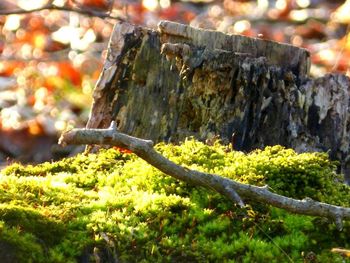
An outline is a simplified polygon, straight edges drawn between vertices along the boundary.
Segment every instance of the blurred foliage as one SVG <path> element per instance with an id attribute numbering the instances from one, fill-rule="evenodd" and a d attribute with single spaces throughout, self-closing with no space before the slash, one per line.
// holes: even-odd
<path id="1" fill-rule="evenodd" d="M 349 10 L 350 0 L 205 0 L 80 0 L 2 0 L 0 6 L 0 164 L 8 157 L 23 161 L 33 161 L 38 162 L 51 159 L 55 156 L 51 148 L 55 143 L 57 135 L 71 126 L 82 127 L 87 121 L 93 87 L 100 73 L 106 52 L 107 42 L 115 23 L 122 20 L 155 28 L 159 20 L 164 19 L 176 21 L 194 26 L 222 31 L 231 34 L 240 34 L 289 43 L 311 50 L 313 64 L 311 70 L 312 76 L 319 76 L 329 72 L 337 72 L 347 73 L 349 67 L 350 39 L 348 27 L 350 20 Z M 39 144 L 40 151 L 32 150 Z"/>
<path id="2" fill-rule="evenodd" d="M 208 190 L 186 184 L 167 176 L 134 155 L 122 153 L 114 149 L 102 150 L 97 154 L 82 155 L 52 163 L 45 163 L 34 166 L 25 166 L 14 164 L 1 171 L 0 180 L 0 248 L 0 257 L 6 255 L 12 262 L 50 262 L 251 262 L 343 262 L 342 257 L 330 250 L 350 246 L 350 222 L 346 222 L 343 232 L 337 231 L 335 225 L 326 219 L 297 215 L 259 203 L 252 203 L 244 209 L 239 208 L 220 195 Z M 276 146 L 246 154 L 234 151 L 216 142 L 212 147 L 191 139 L 178 146 L 161 144 L 155 146 L 158 151 L 175 162 L 190 168 L 206 172 L 211 172 L 243 182 L 258 185 L 268 184 L 274 192 L 297 198 L 308 196 L 316 200 L 349 206 L 350 187 L 342 184 L 340 175 L 335 172 L 335 164 L 329 160 L 326 154 L 314 153 L 297 154 L 292 150 Z"/>

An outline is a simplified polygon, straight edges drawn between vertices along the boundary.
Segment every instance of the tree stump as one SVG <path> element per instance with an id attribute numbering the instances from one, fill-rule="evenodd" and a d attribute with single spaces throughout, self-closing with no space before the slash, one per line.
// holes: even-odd
<path id="1" fill-rule="evenodd" d="M 312 79 L 308 76 L 310 64 L 310 55 L 307 50 L 281 43 L 238 35 L 227 35 L 220 32 L 198 29 L 172 22 L 161 21 L 157 31 L 124 23 L 117 24 L 110 39 L 106 61 L 93 95 L 94 100 L 87 128 L 107 128 L 112 120 L 116 121 L 119 131 L 138 137 L 155 141 L 168 141 L 177 142 L 191 136 L 201 140 L 210 140 L 218 136 L 224 143 L 232 143 L 234 149 L 248 151 L 255 148 L 279 144 L 301 151 L 329 151 L 331 158 L 341 160 L 343 171 L 348 171 L 350 134 L 349 109 L 349 79 L 343 75 L 329 74 L 317 79 Z"/>

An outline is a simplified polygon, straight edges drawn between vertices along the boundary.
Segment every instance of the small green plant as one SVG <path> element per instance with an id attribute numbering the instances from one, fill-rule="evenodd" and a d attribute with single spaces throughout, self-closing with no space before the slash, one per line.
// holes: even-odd
<path id="1" fill-rule="evenodd" d="M 325 219 L 291 214 L 282 210 L 255 203 L 245 209 L 238 208 L 222 196 L 208 190 L 181 182 L 163 174 L 133 154 L 124 154 L 114 149 L 102 150 L 97 154 L 81 155 L 52 163 L 46 163 L 34 166 L 10 165 L 0 173 L 0 252 L 0 256 L 8 258 L 8 262 L 111 262 L 207 262 L 304 262 L 310 253 L 316 254 L 318 262 L 342 262 L 342 257 L 330 252 L 333 247 L 350 247 L 350 225 L 347 221 L 342 232 L 337 231 L 334 225 Z M 192 169 L 213 173 L 246 183 L 257 185 L 267 184 L 277 193 L 297 198 L 311 197 L 316 200 L 349 207 L 350 188 L 341 183 L 341 177 L 336 172 L 336 163 L 329 161 L 327 154 L 315 153 L 297 154 L 292 150 L 277 146 L 269 147 L 246 154 L 230 150 L 218 143 L 209 146 L 194 140 L 187 140 L 182 145 L 159 144 L 155 148 L 170 160 Z"/>

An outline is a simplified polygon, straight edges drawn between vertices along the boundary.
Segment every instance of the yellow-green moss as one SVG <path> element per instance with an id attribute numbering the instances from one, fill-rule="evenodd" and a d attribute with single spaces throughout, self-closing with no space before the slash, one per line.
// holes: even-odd
<path id="1" fill-rule="evenodd" d="M 253 203 L 248 215 L 221 196 L 205 189 L 185 184 L 165 175 L 135 156 L 122 154 L 116 150 L 110 149 L 86 156 L 82 155 L 52 163 L 46 163 L 35 166 L 12 165 L 2 170 L 0 177 L 0 250 L 9 252 L 4 254 L 12 262 L 95 262 L 98 256 L 102 262 L 113 262 L 117 259 L 121 262 L 287 262 L 291 259 L 295 262 L 303 262 L 304 256 L 311 252 L 316 253 L 319 262 L 342 262 L 341 257 L 329 252 L 332 247 L 350 247 L 350 223 L 346 222 L 343 232 L 338 232 L 333 224 L 323 219 L 290 214 L 281 210 Z M 308 196 L 317 200 L 349 206 L 350 188 L 340 183 L 341 177 L 337 175 L 335 163 L 329 161 L 327 155 L 318 153 L 297 154 L 292 150 L 277 146 L 255 151 L 249 154 L 233 151 L 217 143 L 212 147 L 191 139 L 178 146 L 162 144 L 156 146 L 157 150 L 170 159 L 189 168 L 218 174 L 243 182 L 258 185 L 267 184 L 276 192 L 297 198 Z"/>

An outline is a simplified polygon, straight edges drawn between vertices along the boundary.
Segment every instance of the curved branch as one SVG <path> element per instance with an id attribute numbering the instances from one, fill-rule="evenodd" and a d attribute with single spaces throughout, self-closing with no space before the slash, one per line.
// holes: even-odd
<path id="1" fill-rule="evenodd" d="M 138 156 L 166 174 L 183 181 L 194 185 L 198 185 L 215 191 L 226 196 L 232 201 L 242 206 L 244 205 L 242 199 L 251 200 L 271 205 L 294 213 L 313 216 L 327 217 L 335 221 L 338 229 L 342 230 L 342 219 L 350 219 L 350 208 L 342 207 L 315 201 L 309 198 L 298 200 L 273 193 L 269 191 L 267 186 L 262 187 L 245 184 L 223 177 L 214 174 L 210 174 L 188 169 L 174 163 L 167 159 L 156 151 L 153 147 L 153 142 L 149 140 L 145 140 L 134 137 L 118 132 L 113 121 L 111 125 L 108 129 L 73 129 L 62 134 L 58 144 L 64 145 L 69 144 L 85 144 L 112 145 L 130 150 Z"/>
<path id="2" fill-rule="evenodd" d="M 49 3 L 38 8 L 30 9 L 31 10 L 20 9 L 16 9 L 10 10 L 12 9 L 6 10 L 0 10 L 0 15 L 4 15 L 23 14 L 27 14 L 35 12 L 37 12 L 45 10 L 51 10 L 66 11 L 75 12 L 83 15 L 102 18 L 108 18 L 120 21 L 125 21 L 125 20 L 119 17 L 113 16 L 108 13 L 110 12 L 105 12 L 97 11 L 90 9 L 86 9 L 73 7 L 61 6 L 57 6 L 51 3 Z"/>

